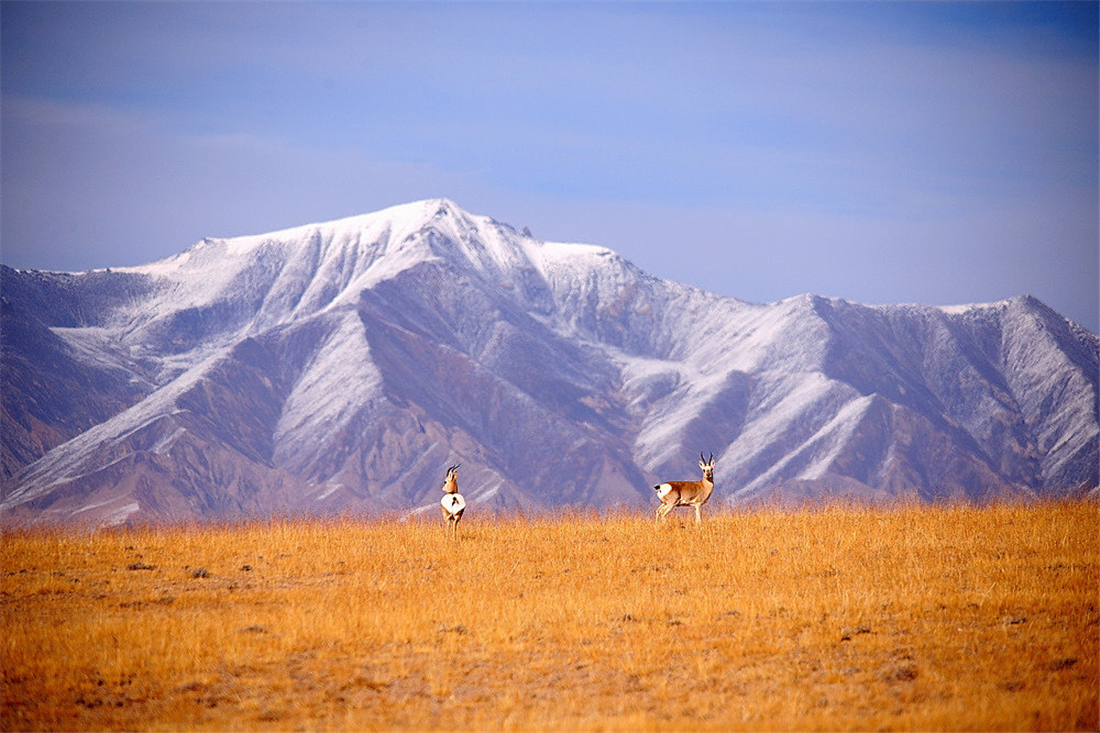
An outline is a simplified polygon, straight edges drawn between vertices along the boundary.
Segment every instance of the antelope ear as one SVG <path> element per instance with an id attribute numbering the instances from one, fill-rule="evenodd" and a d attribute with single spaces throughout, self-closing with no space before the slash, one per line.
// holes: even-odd
<path id="1" fill-rule="evenodd" d="M 699 465 L 701 469 L 705 469 L 709 466 L 701 460 L 699 461 Z"/>

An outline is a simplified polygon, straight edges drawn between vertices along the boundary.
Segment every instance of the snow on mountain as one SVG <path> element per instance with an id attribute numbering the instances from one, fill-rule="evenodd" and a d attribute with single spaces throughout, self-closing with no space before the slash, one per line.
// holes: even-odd
<path id="1" fill-rule="evenodd" d="M 1074 494 L 1097 486 L 1099 339 L 1029 297 L 969 306 L 867 306 L 809 295 L 769 304 L 747 303 L 656 278 L 604 247 L 544 242 L 439 198 L 264 235 L 204 240 L 179 255 L 138 267 L 74 274 L 3 270 L 3 492 L 0 513 L 16 520 L 85 520 L 107 523 L 165 517 L 212 517 L 292 511 L 414 511 L 435 505 L 443 467 L 462 462 L 462 487 L 472 506 L 544 508 L 565 505 L 652 504 L 652 482 L 693 476 L 699 450 L 718 457 L 716 501 L 845 497 L 871 501 L 961 499 Z"/>

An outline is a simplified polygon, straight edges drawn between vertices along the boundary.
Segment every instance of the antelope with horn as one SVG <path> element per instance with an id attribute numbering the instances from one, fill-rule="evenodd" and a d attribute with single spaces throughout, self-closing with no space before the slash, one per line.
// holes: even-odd
<path id="1" fill-rule="evenodd" d="M 442 488 L 444 495 L 440 502 L 442 509 L 444 520 L 450 525 L 452 538 L 457 538 L 457 526 L 463 514 L 466 504 L 464 497 L 458 491 L 457 471 L 460 465 L 454 465 L 448 468 Z"/>
<path id="2" fill-rule="evenodd" d="M 661 503 L 656 512 L 655 522 L 658 522 L 673 509 L 679 506 L 689 506 L 694 509 L 696 525 L 701 523 L 701 506 L 709 500 L 714 488 L 713 472 L 715 463 L 713 453 L 707 461 L 701 452 L 699 464 L 704 476 L 700 481 L 671 481 L 656 485 L 654 488 Z"/>

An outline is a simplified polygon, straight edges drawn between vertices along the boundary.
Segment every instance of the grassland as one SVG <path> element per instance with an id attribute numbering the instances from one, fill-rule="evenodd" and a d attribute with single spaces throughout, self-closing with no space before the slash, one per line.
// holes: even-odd
<path id="1" fill-rule="evenodd" d="M 0 727 L 10 730 L 1098 730 L 1100 512 L 1095 502 L 1027 506 L 955 507 L 775 509 L 711 516 L 698 528 L 683 515 L 656 530 L 648 516 L 577 514 L 550 519 L 486 518 L 469 511 L 454 543 L 440 523 L 303 520 L 91 531 L 8 531 L 2 537 L 0 597 L 2 696 Z"/>

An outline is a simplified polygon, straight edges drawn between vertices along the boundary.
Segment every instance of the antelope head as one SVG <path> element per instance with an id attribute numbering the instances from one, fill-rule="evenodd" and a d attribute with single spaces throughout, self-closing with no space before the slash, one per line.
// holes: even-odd
<path id="1" fill-rule="evenodd" d="M 458 493 L 457 472 L 460 465 L 459 463 L 448 468 L 442 488 L 442 491 L 446 493 Z"/>
<path id="2" fill-rule="evenodd" d="M 713 454 L 711 454 L 709 460 L 703 458 L 702 452 L 700 455 L 699 465 L 703 473 L 704 480 L 713 483 L 713 472 L 715 464 L 715 460 Z"/>

